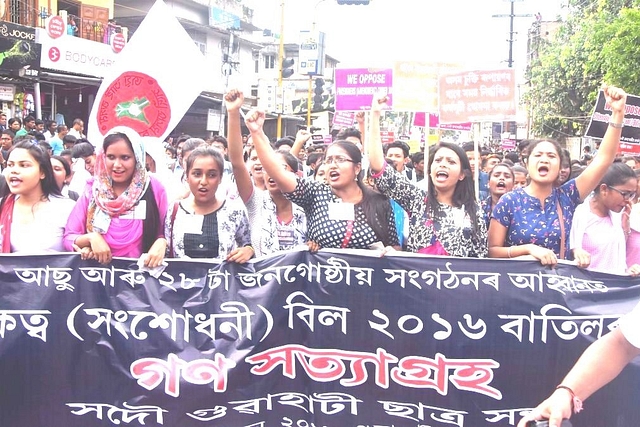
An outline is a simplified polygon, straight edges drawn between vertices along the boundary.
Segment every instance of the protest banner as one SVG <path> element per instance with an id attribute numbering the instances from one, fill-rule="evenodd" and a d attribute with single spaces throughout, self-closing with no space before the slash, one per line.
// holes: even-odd
<path id="1" fill-rule="evenodd" d="M 433 62 L 399 61 L 394 63 L 393 76 L 393 85 L 394 111 L 406 111 L 417 112 L 421 111 L 432 112 L 438 112 L 438 79 L 441 74 L 454 72 L 461 67 L 456 64 Z"/>
<path id="2" fill-rule="evenodd" d="M 335 69 L 335 88 L 336 92 L 335 111 L 347 111 L 370 110 L 375 93 L 383 95 L 391 94 L 393 69 Z M 386 105 L 392 108 L 392 95 Z"/>
<path id="3" fill-rule="evenodd" d="M 632 95 L 627 95 L 627 101 L 625 109 L 624 127 L 621 134 L 619 151 L 624 154 L 635 154 L 640 153 L 640 97 Z M 600 91 L 596 100 L 594 111 L 587 129 L 585 136 L 602 139 L 608 127 L 608 123 L 611 115 L 611 107 L 606 101 L 603 91 Z"/>
<path id="4" fill-rule="evenodd" d="M 439 80 L 439 111 L 441 124 L 489 121 L 502 121 L 513 118 L 516 113 L 515 71 L 511 69 L 504 70 L 474 71 L 446 75 L 442 75 Z"/>
<path id="5" fill-rule="evenodd" d="M 489 260 L 402 255 L 379 258 L 376 252 L 332 251 L 290 251 L 244 264 L 172 260 L 158 279 L 138 270 L 134 259 L 115 259 L 109 266 L 81 260 L 77 253 L 24 257 L 4 254 L 0 259 L 0 425 L 85 427 L 110 425 L 183 426 L 432 426 L 510 426 L 552 391 L 585 348 L 616 325 L 619 317 L 632 309 L 640 297 L 640 279 L 592 273 L 564 263 L 548 270 L 535 261 Z M 622 375 L 586 402 L 584 411 L 574 417 L 574 426 L 591 427 L 610 425 L 611 414 L 616 414 L 617 425 L 633 425 L 640 417 L 640 368 L 633 362 Z"/>

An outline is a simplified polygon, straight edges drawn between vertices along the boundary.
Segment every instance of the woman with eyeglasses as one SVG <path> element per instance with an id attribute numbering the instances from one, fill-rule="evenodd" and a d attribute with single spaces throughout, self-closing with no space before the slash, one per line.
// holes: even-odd
<path id="1" fill-rule="evenodd" d="M 482 208 L 475 198 L 471 167 L 468 157 L 460 146 L 441 142 L 431 149 L 426 170 L 428 183 L 428 192 L 416 186 L 389 164 L 385 162 L 380 134 L 380 122 L 381 110 L 386 106 L 387 96 L 380 96 L 373 99 L 369 132 L 370 150 L 370 167 L 376 187 L 384 194 L 396 201 L 409 215 L 409 228 L 406 246 L 408 251 L 431 255 L 439 255 L 461 257 L 487 257 L 486 225 Z"/>
<path id="2" fill-rule="evenodd" d="M 612 111 L 599 153 L 583 173 L 561 185 L 557 186 L 562 160 L 562 150 L 558 143 L 552 140 L 544 140 L 532 141 L 528 146 L 525 160 L 529 175 L 529 184 L 525 187 L 514 190 L 501 197 L 493 211 L 488 234 L 489 248 L 489 256 L 496 258 L 510 258 L 524 256 L 531 256 L 545 265 L 555 265 L 559 259 L 566 259 L 569 254 L 569 233 L 572 226 L 575 209 L 600 182 L 615 159 L 624 119 L 626 100 L 626 93 L 621 89 L 605 85 L 603 89 L 606 100 Z"/>
<path id="3" fill-rule="evenodd" d="M 579 265 L 590 270 L 621 275 L 629 274 L 635 276 L 640 275 L 640 266 L 636 264 L 627 266 L 626 241 L 630 235 L 629 220 L 629 215 L 636 192 L 638 181 L 634 172 L 630 167 L 618 161 L 611 166 L 591 196 L 576 208 L 570 235 L 570 245 L 574 258 Z"/>
<path id="4" fill-rule="evenodd" d="M 254 186 L 248 170 L 244 162 L 240 121 L 240 109 L 244 101 L 243 92 L 236 90 L 231 90 L 224 96 L 228 117 L 228 152 L 236 182 L 239 195 L 246 207 L 249 220 L 251 224 L 251 240 L 256 256 L 270 255 L 275 252 L 292 249 L 306 243 L 307 223 L 305 212 L 300 206 L 294 204 L 284 196 L 273 179 L 266 173 L 264 179 L 267 191 L 261 191 Z M 298 172 L 298 160 L 289 152 L 278 152 L 281 168 L 294 173 Z"/>
<path id="5" fill-rule="evenodd" d="M 94 177 L 88 181 L 85 190 L 78 200 L 70 216 L 66 227 L 64 244 L 67 250 L 80 252 L 83 259 L 94 259 L 103 264 L 110 263 L 113 256 L 139 258 L 145 253 L 144 265 L 151 268 L 159 266 L 163 261 L 168 241 L 164 237 L 164 222 L 168 205 L 166 191 L 160 182 L 146 171 L 144 146 L 140 137 L 127 128 L 126 132 L 113 132 L 106 136 L 96 156 L 94 170 Z"/>
<path id="6" fill-rule="evenodd" d="M 6 169 L 3 173 L 5 184 L 0 191 L 0 235 L 2 243 L 2 253 L 29 253 L 64 252 L 63 241 L 64 228 L 75 203 L 62 196 L 56 183 L 49 155 L 36 141 L 23 140 L 16 143 L 9 152 Z"/>
<path id="7" fill-rule="evenodd" d="M 268 139 L 263 130 L 265 115 L 263 111 L 253 110 L 246 116 L 245 123 L 249 130 L 262 165 L 270 178 L 273 179 L 287 198 L 304 209 L 307 215 L 308 239 L 317 243 L 320 248 L 344 248 L 357 249 L 384 248 L 388 246 L 397 247 L 398 241 L 393 213 L 389 199 L 369 188 L 362 181 L 362 162 L 361 152 L 355 144 L 341 140 L 334 142 L 326 151 L 324 162 L 328 185 L 319 182 L 298 177 L 293 172 L 283 169 L 281 160 L 270 145 Z"/>

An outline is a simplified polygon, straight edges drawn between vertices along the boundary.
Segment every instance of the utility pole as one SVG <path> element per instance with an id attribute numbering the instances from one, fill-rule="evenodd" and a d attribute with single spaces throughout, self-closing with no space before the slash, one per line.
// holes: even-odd
<path id="1" fill-rule="evenodd" d="M 277 129 L 276 134 L 277 138 L 281 138 L 282 134 L 282 115 L 284 107 L 283 84 L 283 62 L 285 58 L 284 36 L 284 32 L 285 24 L 284 26 L 285 12 L 285 0 L 281 0 L 281 11 L 280 34 L 279 44 L 278 63 L 278 82 L 277 89 L 278 91 L 276 97 L 282 96 L 282 108 L 278 111 L 277 120 Z"/>
<path id="2" fill-rule="evenodd" d="M 514 31 L 514 18 L 527 17 L 532 17 L 532 14 L 522 14 L 516 15 L 514 5 L 516 1 L 524 1 L 522 0 L 504 0 L 510 2 L 510 14 L 502 14 L 492 15 L 493 18 L 499 18 L 510 17 L 510 24 L 509 39 L 507 40 L 509 43 L 508 66 L 509 68 L 513 68 L 513 51 L 514 35 L 516 34 Z"/>

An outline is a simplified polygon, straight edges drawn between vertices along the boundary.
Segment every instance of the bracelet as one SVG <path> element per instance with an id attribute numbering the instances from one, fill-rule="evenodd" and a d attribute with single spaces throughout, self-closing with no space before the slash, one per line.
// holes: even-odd
<path id="1" fill-rule="evenodd" d="M 382 169 L 380 171 L 371 174 L 371 178 L 376 179 L 380 177 L 381 177 L 384 172 L 386 167 L 387 167 L 387 163 L 385 159 Z"/>
<path id="2" fill-rule="evenodd" d="M 608 122 L 608 125 L 616 129 L 622 129 L 624 127 L 624 123 L 620 123 Z"/>
<path id="3" fill-rule="evenodd" d="M 575 395 L 575 394 L 571 388 L 567 386 L 560 384 L 554 389 L 557 390 L 562 389 L 567 391 L 570 395 L 572 400 L 573 412 L 577 414 L 578 413 L 582 411 L 583 407 L 581 399 Z"/>
<path id="4" fill-rule="evenodd" d="M 512 258 L 511 253 L 511 248 L 513 247 L 509 246 L 508 249 L 507 253 L 508 257 L 508 258 Z"/>
<path id="5" fill-rule="evenodd" d="M 251 244 L 249 244 L 244 246 L 246 248 L 250 248 L 255 256 L 256 251 L 255 250 Z"/>

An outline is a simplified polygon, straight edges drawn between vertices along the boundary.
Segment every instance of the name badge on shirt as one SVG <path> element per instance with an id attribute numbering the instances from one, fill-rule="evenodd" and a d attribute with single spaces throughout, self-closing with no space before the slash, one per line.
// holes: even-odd
<path id="1" fill-rule="evenodd" d="M 204 217 L 203 215 L 199 215 L 193 214 L 195 215 L 189 215 L 183 226 L 183 231 L 185 234 L 189 234 L 202 235 L 203 231 L 202 232 Z"/>
<path id="2" fill-rule="evenodd" d="M 96 209 L 92 224 L 95 230 L 101 234 L 105 234 L 108 230 L 111 222 L 111 217 L 105 212 L 99 209 Z"/>
<path id="3" fill-rule="evenodd" d="M 140 200 L 136 206 L 130 211 L 125 214 L 120 216 L 121 219 L 136 220 L 146 220 L 146 200 Z"/>
<path id="4" fill-rule="evenodd" d="M 329 219 L 334 220 L 344 220 L 351 221 L 355 220 L 355 208 L 354 204 L 350 203 L 337 203 L 333 202 L 328 204 L 328 211 Z"/>

